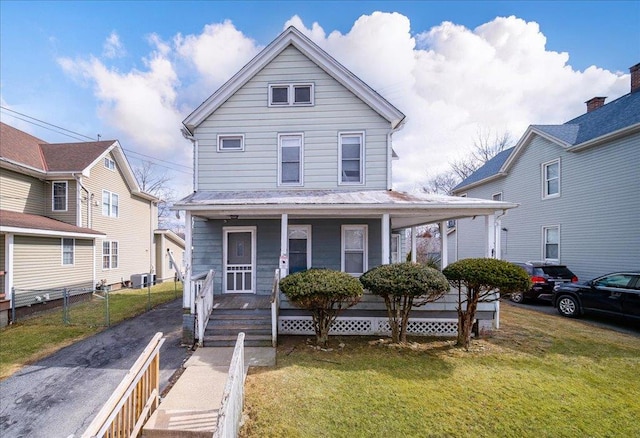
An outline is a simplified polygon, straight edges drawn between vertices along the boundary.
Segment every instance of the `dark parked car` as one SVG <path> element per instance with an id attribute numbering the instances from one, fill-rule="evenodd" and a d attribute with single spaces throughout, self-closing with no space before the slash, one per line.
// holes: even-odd
<path id="1" fill-rule="evenodd" d="M 526 299 L 537 299 L 550 301 L 552 299 L 554 288 L 560 284 L 578 282 L 578 278 L 566 266 L 542 262 L 533 262 L 519 263 L 514 263 L 527 271 L 533 284 L 531 290 L 520 292 L 515 292 L 510 295 L 511 302 L 521 303 Z"/>
<path id="2" fill-rule="evenodd" d="M 567 317 L 579 317 L 586 311 L 592 311 L 604 314 L 619 316 L 638 321 L 640 317 L 640 271 L 624 271 L 605 275 L 583 283 L 561 285 L 555 291 L 552 302 L 560 314 Z"/>

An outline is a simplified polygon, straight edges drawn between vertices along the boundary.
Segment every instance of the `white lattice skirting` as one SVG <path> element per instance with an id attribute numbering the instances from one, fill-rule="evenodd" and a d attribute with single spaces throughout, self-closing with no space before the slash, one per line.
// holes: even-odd
<path id="1" fill-rule="evenodd" d="M 387 317 L 338 317 L 330 330 L 330 334 L 335 335 L 390 335 L 390 330 Z M 421 319 L 415 318 L 408 321 L 407 333 L 411 335 L 432 336 L 457 336 L 457 319 L 451 319 L 437 318 Z M 315 333 L 313 327 L 312 318 L 309 316 L 279 316 L 278 331 L 280 334 L 303 335 L 312 335 Z"/>

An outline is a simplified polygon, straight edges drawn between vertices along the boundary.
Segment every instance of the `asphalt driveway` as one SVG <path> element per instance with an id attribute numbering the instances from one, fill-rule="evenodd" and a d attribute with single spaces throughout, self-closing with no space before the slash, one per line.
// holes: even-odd
<path id="1" fill-rule="evenodd" d="M 160 351 L 160 392 L 169 384 L 171 376 L 179 369 L 188 356 L 189 350 L 181 345 L 182 313 L 181 298 L 158 307 L 142 315 L 119 324 L 91 337 L 71 345 L 36 363 L 27 367 L 0 383 L 0 434 L 3 438 L 26 437 L 79 437 L 84 431 L 107 400 L 156 332 L 162 332 L 166 339 Z"/>

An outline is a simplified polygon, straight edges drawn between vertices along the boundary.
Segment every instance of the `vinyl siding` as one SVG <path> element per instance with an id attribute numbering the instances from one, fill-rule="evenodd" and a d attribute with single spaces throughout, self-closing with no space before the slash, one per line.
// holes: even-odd
<path id="1" fill-rule="evenodd" d="M 0 209 L 30 214 L 43 215 L 45 211 L 44 208 L 45 186 L 43 182 L 27 175 L 17 173 L 3 168 L 0 172 Z"/>
<path id="2" fill-rule="evenodd" d="M 153 241 L 153 230 L 155 226 L 155 207 L 151 207 L 151 202 L 132 195 L 117 164 L 115 172 L 104 167 L 103 160 L 99 160 L 90 170 L 90 177 L 83 179 L 83 184 L 91 193 L 93 201 L 91 208 L 90 228 L 107 234 L 103 239 L 96 239 L 96 269 L 97 281 L 106 280 L 106 285 L 118 284 L 123 281 L 130 280 L 131 275 L 136 274 L 147 273 L 154 269 L 156 264 Z M 102 244 L 104 240 L 111 241 L 118 241 L 119 251 L 118 268 L 112 269 L 102 269 Z M 103 189 L 119 195 L 119 213 L 117 218 L 102 215 L 102 193 Z M 83 195 L 83 203 L 87 203 L 87 198 Z M 84 212 L 88 207 L 82 206 Z"/>
<path id="3" fill-rule="evenodd" d="M 24 236 L 15 235 L 14 240 L 14 286 L 19 294 L 19 289 L 34 290 L 47 290 L 68 287 L 78 288 L 83 287 L 89 288 L 93 287 L 93 273 L 92 269 L 93 257 L 93 240 L 75 239 L 74 265 L 70 266 L 62 265 L 62 238 L 46 237 Z"/>
<path id="4" fill-rule="evenodd" d="M 79 226 L 77 218 L 78 192 L 77 190 L 78 186 L 75 180 L 56 179 L 47 181 L 45 185 L 45 194 L 44 198 L 45 212 L 45 216 L 70 224 Z M 67 207 L 66 211 L 54 211 L 52 207 L 53 183 L 65 181 L 67 182 Z"/>
<path id="5" fill-rule="evenodd" d="M 640 148 L 640 135 L 636 134 L 603 146 L 595 147 L 579 152 L 566 152 L 562 147 L 536 136 L 526 148 L 506 177 L 496 182 L 466 191 L 470 197 L 491 197 L 490 191 L 502 187 L 504 200 L 521 204 L 518 208 L 511 210 L 502 219 L 502 226 L 509 231 L 502 233 L 502 254 L 504 259 L 511 261 L 542 260 L 542 227 L 560 225 L 560 262 L 567 265 L 579 278 L 584 280 L 619 269 L 638 269 L 640 262 L 640 181 L 638 176 L 637 153 Z M 561 180 L 560 196 L 552 199 L 542 199 L 542 163 L 560 158 Z M 465 229 L 464 238 L 459 225 L 458 247 L 461 255 L 474 252 L 470 228 Z M 469 221 L 458 221 L 467 227 Z"/>
<path id="6" fill-rule="evenodd" d="M 390 128 L 390 124 L 296 49 L 291 46 L 286 49 L 219 108 L 197 128 L 195 134 L 198 139 L 198 190 L 265 190 L 278 188 L 278 133 L 304 133 L 303 180 L 305 189 L 333 189 L 354 187 L 338 185 L 338 133 L 344 131 L 365 131 L 365 176 L 366 188 L 383 189 L 387 188 L 387 134 Z M 294 83 L 314 83 L 315 104 L 311 106 L 279 107 L 268 107 L 268 84 L 273 83 Z M 245 134 L 244 152 L 217 152 L 217 138 L 218 134 Z"/>

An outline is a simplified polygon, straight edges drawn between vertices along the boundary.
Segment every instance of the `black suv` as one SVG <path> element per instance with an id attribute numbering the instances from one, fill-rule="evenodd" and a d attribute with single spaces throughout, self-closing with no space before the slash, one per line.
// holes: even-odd
<path id="1" fill-rule="evenodd" d="M 553 295 L 552 304 L 562 316 L 571 317 L 578 317 L 586 311 L 592 311 L 604 314 L 624 317 L 633 320 L 640 321 L 640 271 L 623 271 L 605 275 L 583 283 L 560 285 Z"/>
<path id="2" fill-rule="evenodd" d="M 559 285 L 565 283 L 576 283 L 578 279 L 566 266 L 542 262 L 528 262 L 522 263 L 516 262 L 515 264 L 523 268 L 528 273 L 533 284 L 530 290 L 522 292 L 515 292 L 510 295 L 511 302 L 521 303 L 526 299 L 537 299 L 549 301 L 552 299 L 554 288 Z"/>

